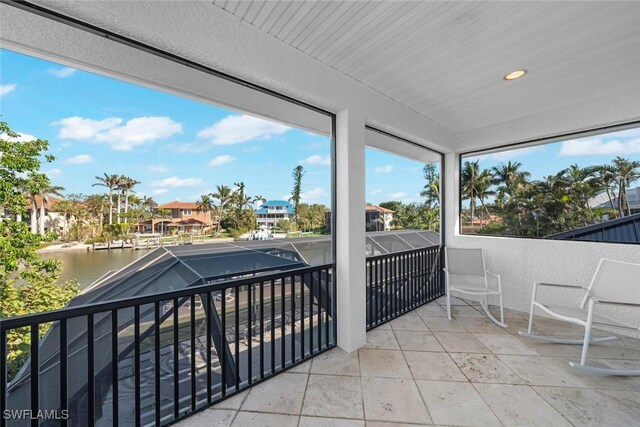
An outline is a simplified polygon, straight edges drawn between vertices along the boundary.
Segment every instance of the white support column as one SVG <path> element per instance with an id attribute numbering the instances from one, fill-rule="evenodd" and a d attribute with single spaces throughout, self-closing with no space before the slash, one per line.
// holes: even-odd
<path id="1" fill-rule="evenodd" d="M 336 155 L 336 173 L 337 177 L 336 192 L 336 245 L 337 301 L 337 345 L 346 352 L 352 352 L 363 346 L 366 342 L 365 231 L 365 122 L 362 114 L 353 110 L 342 110 L 337 116 Z"/>

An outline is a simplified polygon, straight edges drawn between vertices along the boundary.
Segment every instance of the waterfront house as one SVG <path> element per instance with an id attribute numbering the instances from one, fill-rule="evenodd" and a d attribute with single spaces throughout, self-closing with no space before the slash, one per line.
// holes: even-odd
<path id="1" fill-rule="evenodd" d="M 187 202 L 173 201 L 168 203 L 157 206 L 154 210 L 154 216 L 151 220 L 147 220 L 138 222 L 137 227 L 139 233 L 155 233 L 164 231 L 165 233 L 174 230 L 178 233 L 205 232 L 209 231 L 218 222 L 213 217 L 212 212 L 205 212 L 201 210 L 195 202 Z M 157 214 L 159 210 L 164 210 L 171 211 L 165 216 L 161 216 Z"/>
<path id="2" fill-rule="evenodd" d="M 287 201 L 281 200 L 272 200 L 264 202 L 255 212 L 258 228 L 265 227 L 269 229 L 277 227 L 278 222 L 282 220 L 289 221 L 293 220 L 295 215 L 294 206 Z"/>

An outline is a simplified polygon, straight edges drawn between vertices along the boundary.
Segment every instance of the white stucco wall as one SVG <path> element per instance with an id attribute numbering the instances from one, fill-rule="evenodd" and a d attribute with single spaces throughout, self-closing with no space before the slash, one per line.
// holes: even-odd
<path id="1" fill-rule="evenodd" d="M 485 254 L 487 269 L 501 275 L 502 280 L 504 304 L 508 308 L 528 312 L 533 282 L 544 282 L 588 286 L 601 258 L 640 263 L 640 246 L 603 243 L 491 237 L 460 235 L 458 231 L 459 212 L 458 197 L 459 188 L 457 155 L 446 155 L 446 181 L 445 185 L 446 213 L 446 244 L 453 247 L 482 248 Z M 579 304 L 582 296 L 578 291 L 553 289 L 546 289 L 538 294 L 544 299 L 556 304 L 567 305 Z M 602 307 L 602 313 L 606 312 L 620 319 L 640 326 L 640 309 L 625 307 Z"/>

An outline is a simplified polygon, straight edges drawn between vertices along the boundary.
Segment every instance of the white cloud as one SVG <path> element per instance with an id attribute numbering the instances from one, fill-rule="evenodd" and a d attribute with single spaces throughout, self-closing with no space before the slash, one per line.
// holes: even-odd
<path id="1" fill-rule="evenodd" d="M 147 169 L 152 172 L 162 173 L 167 172 L 170 170 L 169 167 L 163 164 L 153 164 L 148 166 L 147 165 Z"/>
<path id="2" fill-rule="evenodd" d="M 405 192 L 399 192 L 395 193 L 389 194 L 389 197 L 393 200 L 400 200 L 404 199 L 409 195 Z"/>
<path id="3" fill-rule="evenodd" d="M 53 168 L 43 172 L 50 178 L 54 178 L 60 176 L 62 173 L 61 169 Z"/>
<path id="4" fill-rule="evenodd" d="M 3 136 L 7 141 L 12 142 L 24 142 L 31 141 L 37 139 L 34 135 L 28 134 L 26 133 L 16 132 L 18 136 L 15 138 L 7 137 Z"/>
<path id="5" fill-rule="evenodd" d="M 640 138 L 632 139 L 627 141 L 623 141 L 616 139 L 606 141 L 600 137 L 572 140 L 562 142 L 561 148 L 559 154 L 561 156 L 577 156 L 600 155 L 610 155 L 631 154 L 640 153 Z"/>
<path id="6" fill-rule="evenodd" d="M 158 195 L 163 194 L 169 191 L 168 189 L 164 188 L 159 188 L 152 191 L 153 196 L 154 195 Z"/>
<path id="7" fill-rule="evenodd" d="M 386 166 L 382 166 L 374 168 L 374 172 L 377 173 L 390 173 L 394 171 L 394 169 L 393 165 L 384 165 Z"/>
<path id="8" fill-rule="evenodd" d="M 74 116 L 57 121 L 52 124 L 61 126 L 58 136 L 63 139 L 86 140 L 92 140 L 100 133 L 106 131 L 115 127 L 122 123 L 122 119 L 118 118 L 109 118 L 101 120 L 95 120 Z"/>
<path id="9" fill-rule="evenodd" d="M 168 117 L 140 117 L 129 120 L 123 124 L 123 119 L 113 117 L 101 120 L 88 119 L 75 116 L 58 121 L 53 124 L 61 126 L 59 138 L 104 142 L 110 145 L 112 149 L 120 151 L 129 151 L 135 146 L 171 136 L 182 132 L 182 125 L 172 120 Z"/>
<path id="10" fill-rule="evenodd" d="M 372 195 L 374 195 L 382 193 L 383 190 L 379 189 L 378 190 L 374 190 L 369 193 Z"/>
<path id="11" fill-rule="evenodd" d="M 92 156 L 87 154 L 82 154 L 69 158 L 65 160 L 64 161 L 65 164 L 84 164 L 92 162 L 93 160 Z"/>
<path id="12" fill-rule="evenodd" d="M 52 68 L 47 71 L 52 75 L 59 78 L 64 78 L 72 76 L 77 70 L 69 67 L 66 67 L 57 69 Z"/>
<path id="13" fill-rule="evenodd" d="M 164 179 L 152 181 L 150 185 L 151 187 L 165 189 L 170 188 L 185 187 L 189 187 L 199 185 L 203 183 L 203 180 L 200 178 L 180 178 L 176 176 L 172 176 Z M 154 194 L 159 194 L 158 192 Z"/>
<path id="14" fill-rule="evenodd" d="M 329 155 L 325 156 L 320 155 L 316 154 L 308 157 L 303 161 L 309 164 L 313 164 L 330 165 L 331 163 L 331 159 Z"/>
<path id="15" fill-rule="evenodd" d="M 225 164 L 227 164 L 235 160 L 235 158 L 229 155 L 219 155 L 208 162 L 209 167 L 214 167 L 221 166 Z"/>
<path id="16" fill-rule="evenodd" d="M 301 195 L 301 200 L 308 203 L 311 202 L 316 202 L 327 197 L 327 193 L 320 187 L 317 187 L 317 188 L 304 192 Z"/>
<path id="17" fill-rule="evenodd" d="M 14 91 L 17 86 L 16 84 L 6 84 L 4 85 L 0 85 L 0 96 L 2 96 Z"/>
<path id="18" fill-rule="evenodd" d="M 287 126 L 246 115 L 231 115 L 198 132 L 197 137 L 205 139 L 210 139 L 213 145 L 227 145 L 243 143 L 253 140 L 264 140 L 269 139 L 275 135 L 281 135 L 290 129 Z"/>
<path id="19" fill-rule="evenodd" d="M 537 152 L 545 152 L 545 146 L 535 146 L 533 147 L 528 147 L 517 149 L 492 153 L 487 154 L 478 156 L 473 158 L 464 158 L 463 161 L 474 161 L 478 160 L 483 161 L 489 160 L 498 161 L 505 161 L 512 160 L 515 158 L 520 157 Z"/>

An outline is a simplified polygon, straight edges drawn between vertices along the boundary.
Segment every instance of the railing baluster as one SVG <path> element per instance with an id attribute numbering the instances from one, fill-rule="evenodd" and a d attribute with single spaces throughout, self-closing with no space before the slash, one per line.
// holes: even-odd
<path id="1" fill-rule="evenodd" d="M 337 323 L 335 318 L 337 311 L 337 304 L 336 300 L 337 288 L 335 277 L 332 273 L 331 275 L 332 279 L 331 282 L 333 298 L 332 299 L 333 303 L 332 305 L 333 333 L 333 339 L 332 344 L 335 344 L 337 340 Z M 333 274 L 333 267 L 330 268 Z"/>
<path id="2" fill-rule="evenodd" d="M 136 427 L 141 426 L 141 387 L 140 364 L 140 305 L 134 305 L 134 364 L 133 368 L 134 372 L 134 388 L 135 410 L 135 423 Z"/>
<path id="3" fill-rule="evenodd" d="M 174 298 L 173 303 L 173 356 L 174 356 L 173 360 L 174 366 L 173 365 L 174 385 L 174 419 L 179 419 L 180 409 L 180 386 L 179 363 L 180 346 L 179 341 L 179 303 L 178 298 Z"/>
<path id="4" fill-rule="evenodd" d="M 37 414 L 39 407 L 39 328 L 39 324 L 31 324 L 30 332 L 31 340 L 31 346 L 30 353 L 31 359 L 30 374 L 31 414 Z M 31 421 L 31 426 L 38 427 L 38 419 L 34 417 Z"/>
<path id="5" fill-rule="evenodd" d="M 220 292 L 221 292 L 221 332 L 222 341 L 224 345 L 228 345 L 227 337 L 226 324 L 226 292 L 227 288 L 223 288 Z M 223 350 L 218 356 L 220 360 L 221 366 L 221 396 L 224 397 L 226 396 L 227 379 L 227 359 L 226 361 L 227 352 Z M 222 348 L 222 345 L 219 347 Z"/>
<path id="6" fill-rule="evenodd" d="M 111 312 L 111 343 L 112 347 L 111 352 L 112 369 L 111 373 L 112 379 L 112 412 L 113 426 L 117 427 L 119 423 L 119 378 L 118 367 L 119 363 L 118 336 L 118 310 L 114 308 Z M 66 391 L 66 383 L 65 385 L 65 393 Z"/>
<path id="7" fill-rule="evenodd" d="M 60 383 L 60 410 L 67 410 L 68 400 L 68 389 L 67 385 L 68 365 L 68 355 L 67 332 L 67 319 L 65 318 L 59 321 L 59 328 L 60 332 L 59 341 L 59 345 L 60 353 L 59 351 L 60 371 L 59 370 L 60 377 L 59 379 Z M 67 426 L 67 418 L 61 418 L 61 426 Z M 0 357 L 4 357 L 4 353 L 0 353 Z M 5 407 L 3 403 L 2 407 Z"/>
<path id="8" fill-rule="evenodd" d="M 330 277 L 327 270 L 323 270 L 325 278 L 327 294 L 327 301 L 325 304 L 327 307 L 325 311 L 325 337 L 327 349 L 330 345 L 330 317 L 333 318 L 333 302 L 335 298 L 335 294 L 332 294 L 332 291 L 330 291 L 331 284 L 330 281 Z M 332 305 L 331 310 L 329 307 L 329 302 L 330 300 Z"/>
<path id="9" fill-rule="evenodd" d="M 271 310 L 270 323 L 271 343 L 270 341 L 271 353 L 271 360 L 270 358 L 271 366 L 271 374 L 275 374 L 275 355 L 276 351 L 275 346 L 275 280 L 271 278 L 270 285 L 270 304 Z"/>
<path id="10" fill-rule="evenodd" d="M 260 282 L 260 292 L 259 296 L 260 302 L 259 307 L 260 305 L 260 378 L 264 380 L 264 282 Z"/>
<path id="11" fill-rule="evenodd" d="M 94 316 L 92 313 L 87 315 L 87 363 L 88 361 L 87 370 L 87 403 L 88 425 L 89 427 L 93 427 L 95 424 L 95 357 L 94 350 L 95 352 L 94 341 Z"/>
<path id="12" fill-rule="evenodd" d="M 305 290 L 305 276 L 303 272 L 300 276 L 301 291 L 300 298 L 301 326 L 300 324 L 301 336 L 301 360 L 304 360 L 305 356 L 305 348 L 306 350 L 305 341 L 305 313 L 306 305 L 304 288 Z"/>
<path id="13" fill-rule="evenodd" d="M 190 298 L 190 320 L 191 326 L 190 330 L 191 336 L 190 335 L 191 365 L 191 410 L 195 411 L 197 403 L 196 384 L 196 315 L 195 298 L 195 294 L 192 294 Z"/>
<path id="14" fill-rule="evenodd" d="M 280 320 L 281 328 L 281 359 L 280 368 L 284 371 L 285 365 L 286 356 L 285 329 L 286 326 L 285 323 L 286 308 L 285 303 L 285 281 L 283 276 L 280 280 L 281 294 L 281 302 L 280 300 L 281 307 L 281 316 Z"/>
<path id="15" fill-rule="evenodd" d="M 309 273 L 309 333 L 309 339 L 310 343 L 309 348 L 309 353 L 312 357 L 314 353 L 313 330 L 314 324 L 313 325 L 314 309 L 314 277 L 313 273 Z"/>
<path id="16" fill-rule="evenodd" d="M 160 354 L 160 311 L 160 302 L 156 301 L 154 305 L 154 379 L 155 415 L 155 419 L 156 425 L 160 426 L 161 414 L 161 385 Z"/>
<path id="17" fill-rule="evenodd" d="M 295 286 L 296 276 L 294 275 L 290 277 L 291 281 L 290 289 L 291 301 L 291 323 L 290 321 L 291 327 L 291 365 L 295 364 L 296 355 L 295 346 L 295 306 L 296 308 L 295 299 Z"/>
<path id="18" fill-rule="evenodd" d="M 252 297 L 253 284 L 247 286 L 247 333 L 244 337 L 247 339 L 248 351 L 248 384 L 251 385 L 253 381 L 252 367 L 252 363 L 253 355 L 252 357 L 253 335 L 253 327 L 252 323 L 253 319 L 252 316 L 254 308 Z"/>
<path id="19" fill-rule="evenodd" d="M 0 408 L 6 408 L 6 397 L 7 375 L 7 348 L 6 350 L 7 342 L 7 334 L 6 330 L 2 329 L 0 331 Z M 0 427 L 6 427 L 6 420 L 4 416 L 0 416 Z"/>
<path id="20" fill-rule="evenodd" d="M 206 298 L 206 305 L 205 316 L 206 314 L 207 350 L 206 354 L 207 362 L 207 403 L 212 404 L 212 335 L 213 331 L 212 324 L 213 319 L 212 296 L 211 291 L 205 294 Z M 218 348 L 222 348 L 222 341 Z"/>
<path id="21" fill-rule="evenodd" d="M 236 391 L 240 391 L 240 354 L 239 350 L 240 342 L 240 337 L 239 333 L 240 325 L 239 310 L 240 312 L 239 299 L 240 294 L 238 285 L 235 288 L 235 311 L 234 315 L 235 319 L 235 339 L 234 343 L 235 351 L 235 387 Z"/>

